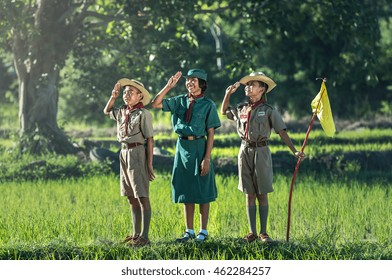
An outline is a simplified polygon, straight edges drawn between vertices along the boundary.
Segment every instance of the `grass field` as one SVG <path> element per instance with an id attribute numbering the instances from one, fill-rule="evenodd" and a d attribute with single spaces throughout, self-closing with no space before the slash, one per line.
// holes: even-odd
<path id="1" fill-rule="evenodd" d="M 141 248 L 130 248 L 119 243 L 131 228 L 130 211 L 125 199 L 119 195 L 118 178 L 114 175 L 99 176 L 86 178 L 13 183 L 9 182 L 0 184 L 0 218 L 0 259 L 114 259 L 155 260 L 178 259 L 220 260 L 261 259 L 273 260 L 282 259 L 310 260 L 321 259 L 331 260 L 360 259 L 392 259 L 392 246 L 389 240 L 392 233 L 390 222 L 392 220 L 390 191 L 391 183 L 381 179 L 375 179 L 366 181 L 349 178 L 299 175 L 293 197 L 291 233 L 290 242 L 286 242 L 287 206 L 290 177 L 282 175 L 275 175 L 275 192 L 270 195 L 269 233 L 277 241 L 268 245 L 259 243 L 245 244 L 239 239 L 248 232 L 243 194 L 236 189 L 237 180 L 236 176 L 217 176 L 219 196 L 217 201 L 212 204 L 209 227 L 210 239 L 203 244 L 192 243 L 180 245 L 173 242 L 184 230 L 182 206 L 171 202 L 170 193 L 170 174 L 159 173 L 156 180 L 151 184 L 151 200 L 153 212 L 150 234 L 152 245 Z"/>
<path id="2" fill-rule="evenodd" d="M 235 162 L 239 147 L 239 139 L 235 133 L 216 133 L 213 153 L 214 159 L 231 159 L 234 164 L 228 172 L 217 172 L 218 200 L 211 204 L 209 228 L 210 239 L 203 243 L 175 244 L 174 239 L 184 231 L 182 204 L 171 203 L 170 173 L 156 168 L 157 179 L 151 184 L 152 219 L 150 233 L 152 245 L 141 248 L 130 248 L 120 243 L 132 228 L 129 207 L 125 198 L 120 196 L 118 177 L 106 166 L 84 161 L 75 156 L 42 155 L 38 156 L 20 155 L 14 147 L 17 140 L 17 111 L 5 108 L 0 123 L 0 260 L 8 260 L 203 260 L 392 260 L 391 227 L 392 216 L 391 181 L 392 129 L 363 129 L 355 131 L 339 131 L 334 138 L 327 138 L 321 130 L 312 130 L 305 152 L 308 157 L 299 170 L 293 196 L 290 242 L 286 242 L 287 217 L 287 205 L 294 160 L 277 135 L 272 135 L 270 146 L 274 163 L 282 160 L 274 175 L 274 191 L 269 197 L 270 207 L 269 213 L 268 232 L 275 241 L 270 244 L 255 243 L 245 244 L 241 239 L 248 231 L 244 195 L 237 190 Z M 173 156 L 176 136 L 166 129 L 170 122 L 168 116 L 157 113 L 156 118 L 165 121 L 153 127 L 162 131 L 155 136 L 155 144 Z M 95 129 L 82 124 L 66 124 L 65 130 L 94 131 L 89 140 L 114 141 L 116 136 L 107 133 L 105 128 Z M 304 133 L 289 133 L 298 149 L 304 138 Z M 115 151 L 119 147 L 110 143 L 110 150 Z M 195 225 L 199 223 L 197 215 Z"/>

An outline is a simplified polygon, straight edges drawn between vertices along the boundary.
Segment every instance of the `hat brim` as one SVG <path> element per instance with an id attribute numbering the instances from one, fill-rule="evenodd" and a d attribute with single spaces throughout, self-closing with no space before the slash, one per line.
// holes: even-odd
<path id="1" fill-rule="evenodd" d="M 188 75 L 190 76 L 183 75 L 182 77 L 186 79 L 189 78 L 198 78 L 207 82 L 207 77 L 205 76 L 194 74 L 196 75 Z"/>
<path id="2" fill-rule="evenodd" d="M 270 92 L 272 89 L 276 87 L 276 83 L 270 78 L 266 76 L 262 75 L 255 75 L 253 76 L 249 75 L 244 77 L 239 81 L 239 82 L 244 85 L 250 81 L 260 81 L 266 83 L 268 86 L 268 88 L 266 93 Z"/>
<path id="3" fill-rule="evenodd" d="M 130 79 L 126 78 L 121 78 L 123 79 L 118 80 L 118 84 L 119 82 L 122 87 L 128 86 L 132 86 L 136 88 L 143 94 L 143 99 L 140 101 L 144 104 L 142 105 L 146 105 L 150 103 L 151 99 L 150 93 L 142 86 L 136 82 Z"/>

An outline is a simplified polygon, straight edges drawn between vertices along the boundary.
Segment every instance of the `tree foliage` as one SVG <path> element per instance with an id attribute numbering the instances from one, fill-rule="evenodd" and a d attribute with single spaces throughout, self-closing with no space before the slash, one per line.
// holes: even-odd
<path id="1" fill-rule="evenodd" d="M 139 78 L 154 95 L 172 74 L 179 70 L 184 72 L 190 68 L 205 68 L 209 74 L 208 94 L 218 103 L 222 100 L 225 88 L 251 71 L 263 71 L 277 82 L 278 86 L 269 96 L 269 102 L 299 117 L 310 113 L 310 103 L 321 85 L 314 78 L 328 77 L 327 85 L 334 114 L 342 118 L 363 116 L 386 107 L 385 102 L 390 96 L 391 71 L 390 62 L 391 33 L 389 28 L 392 6 L 388 1 L 347 0 L 324 1 L 308 0 L 219 1 L 141 0 L 82 0 L 50 1 L 5 0 L 0 5 L 0 43 L 3 47 L 1 71 L 6 73 L 4 57 L 12 53 L 19 84 L 20 117 L 34 116 L 28 103 L 37 100 L 45 94 L 52 96 L 53 103 L 33 107 L 36 111 L 50 111 L 51 126 L 55 128 L 46 133 L 46 137 L 57 131 L 57 108 L 59 98 L 62 118 L 92 122 L 103 122 L 101 111 L 115 82 L 122 77 Z M 22 123 L 21 132 L 43 129 L 40 117 L 31 122 Z M 180 92 L 185 89 L 179 85 L 174 92 Z M 244 95 L 237 95 L 238 102 Z M 29 73 L 28 81 L 23 73 Z"/>
<path id="2" fill-rule="evenodd" d="M 66 58 L 72 49 L 78 33 L 89 14 L 88 9 L 92 2 L 86 1 L 57 0 L 51 1 L 46 0 L 34 1 L 15 0 L 2 2 L 1 16 L 5 19 L 1 26 L 1 31 L 8 31 L 2 43 L 12 51 L 13 61 L 19 84 L 18 90 L 21 145 L 22 151 L 28 151 L 34 153 L 41 153 L 45 151 L 51 151 L 59 153 L 68 153 L 76 151 L 63 132 L 58 126 L 57 122 L 58 100 L 58 89 L 60 70 L 64 65 Z"/>
<path id="3" fill-rule="evenodd" d="M 103 38 L 109 39 L 112 50 L 101 52 L 93 66 L 85 60 L 89 55 L 77 56 L 74 60 L 83 60 L 84 73 L 90 78 L 84 82 L 91 89 L 98 86 L 100 93 L 99 102 L 103 103 L 117 78 L 125 75 L 141 79 L 155 94 L 169 77 L 178 70 L 185 71 L 190 68 L 199 67 L 207 69 L 209 73 L 209 93 L 216 102 L 220 102 L 226 87 L 251 71 L 263 71 L 277 81 L 278 87 L 270 97 L 269 101 L 299 117 L 310 113 L 309 104 L 321 85 L 314 78 L 321 77 L 328 77 L 327 85 L 332 95 L 332 106 L 336 115 L 343 118 L 362 116 L 379 109 L 381 101 L 385 99 L 387 91 L 380 87 L 380 73 L 379 68 L 380 58 L 387 48 L 381 48 L 378 43 L 381 37 L 380 20 L 387 16 L 385 9 L 389 5 L 380 1 L 378 5 L 365 1 L 201 1 L 192 4 L 182 1 L 134 1 L 117 1 L 123 8 L 120 19 L 110 23 Z M 112 75 L 106 75 L 104 61 L 110 59 Z M 98 69 L 92 77 L 91 69 Z"/>

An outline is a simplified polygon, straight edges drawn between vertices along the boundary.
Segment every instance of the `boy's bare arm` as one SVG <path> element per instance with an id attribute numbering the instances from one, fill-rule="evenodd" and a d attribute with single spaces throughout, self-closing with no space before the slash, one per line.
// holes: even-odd
<path id="1" fill-rule="evenodd" d="M 179 70 L 175 75 L 170 78 L 165 86 L 154 98 L 151 103 L 151 106 L 154 108 L 162 108 L 162 102 L 166 94 L 176 85 L 178 81 L 181 77 L 182 74 Z"/>
<path id="2" fill-rule="evenodd" d="M 226 90 L 226 92 L 224 98 L 222 102 L 221 110 L 221 114 L 226 115 L 226 111 L 229 105 L 230 100 L 230 96 L 237 90 L 240 85 L 239 81 L 234 84 L 229 86 Z"/>
<path id="3" fill-rule="evenodd" d="M 153 137 L 149 137 L 148 139 L 147 137 L 147 161 L 149 176 L 149 180 L 151 181 L 155 179 L 155 177 L 153 167 L 153 153 L 154 141 Z"/>
<path id="4" fill-rule="evenodd" d="M 287 130 L 282 130 L 277 133 L 279 134 L 281 138 L 284 142 L 290 149 L 294 155 L 296 157 L 301 159 L 302 161 L 305 157 L 305 154 L 302 152 L 298 152 L 294 146 L 291 140 L 286 131 Z"/>
<path id="5" fill-rule="evenodd" d="M 110 98 L 105 107 L 103 111 L 104 113 L 104 114 L 108 115 L 112 109 L 114 105 L 116 99 L 119 95 L 119 93 L 121 85 L 118 83 L 116 83 L 113 90 Z"/>

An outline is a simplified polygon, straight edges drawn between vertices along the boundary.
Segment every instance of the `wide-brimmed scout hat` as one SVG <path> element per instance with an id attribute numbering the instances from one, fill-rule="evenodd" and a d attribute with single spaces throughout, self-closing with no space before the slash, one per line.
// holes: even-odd
<path id="1" fill-rule="evenodd" d="M 203 80 L 207 81 L 207 74 L 205 70 L 201 69 L 190 69 L 187 74 L 187 75 L 182 76 L 185 78 L 189 78 L 194 77 L 199 78 Z"/>
<path id="2" fill-rule="evenodd" d="M 119 82 L 122 87 L 128 86 L 132 86 L 138 89 L 143 95 L 143 99 L 141 100 L 143 104 L 143 105 L 147 105 L 151 100 L 151 98 L 150 94 L 146 89 L 142 83 L 133 79 L 123 78 L 117 81 Z"/>
<path id="3" fill-rule="evenodd" d="M 239 82 L 244 85 L 250 81 L 259 81 L 263 82 L 268 85 L 268 89 L 267 89 L 266 93 L 270 92 L 276 85 L 276 84 L 271 78 L 267 77 L 264 73 L 260 72 L 252 72 L 252 73 L 242 78 Z"/>

